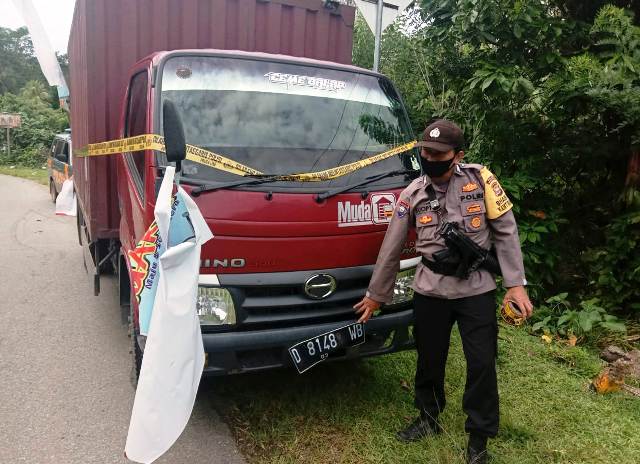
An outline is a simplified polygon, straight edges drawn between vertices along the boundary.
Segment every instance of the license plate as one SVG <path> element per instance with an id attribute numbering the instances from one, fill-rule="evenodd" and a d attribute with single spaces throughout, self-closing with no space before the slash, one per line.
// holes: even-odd
<path id="1" fill-rule="evenodd" d="M 300 374 L 328 358 L 330 354 L 342 349 L 359 345 L 365 342 L 365 332 L 363 323 L 354 323 L 319 335 L 304 341 L 300 342 L 289 348 L 289 352 L 295 366 Z"/>

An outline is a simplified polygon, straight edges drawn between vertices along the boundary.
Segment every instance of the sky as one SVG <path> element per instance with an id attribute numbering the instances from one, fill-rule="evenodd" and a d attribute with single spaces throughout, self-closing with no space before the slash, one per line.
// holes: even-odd
<path id="1" fill-rule="evenodd" d="M 73 15 L 75 0 L 32 0 L 35 7 L 40 14 L 40 18 L 53 47 L 57 51 L 63 53 L 67 53 L 67 43 Z M 0 0 L 0 27 L 15 29 L 25 25 L 21 16 L 15 8 L 12 0 Z"/>

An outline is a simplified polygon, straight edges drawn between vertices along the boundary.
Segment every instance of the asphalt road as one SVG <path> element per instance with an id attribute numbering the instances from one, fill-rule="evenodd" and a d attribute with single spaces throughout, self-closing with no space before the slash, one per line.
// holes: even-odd
<path id="1" fill-rule="evenodd" d="M 94 298 L 92 284 L 82 265 L 82 250 L 77 241 L 75 218 L 56 216 L 47 187 L 26 180 L 0 175 L 0 390 L 0 463 L 59 464 L 86 463 L 126 463 L 123 452 L 135 390 L 132 383 L 132 362 L 127 327 L 121 324 L 114 279 L 103 279 L 101 296 Z M 191 419 L 185 431 L 169 452 L 156 463 L 233 464 L 243 462 L 227 427 L 220 419 L 214 407 L 221 400 L 205 389 L 198 397 Z"/>

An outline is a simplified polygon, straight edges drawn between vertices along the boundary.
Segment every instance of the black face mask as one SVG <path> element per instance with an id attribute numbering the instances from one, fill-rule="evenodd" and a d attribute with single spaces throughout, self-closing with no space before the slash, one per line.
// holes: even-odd
<path id="1" fill-rule="evenodd" d="M 449 160 L 439 161 L 430 161 L 425 159 L 421 157 L 421 161 L 424 172 L 431 178 L 435 177 L 437 178 L 443 176 L 452 167 L 454 162 L 455 156 Z"/>

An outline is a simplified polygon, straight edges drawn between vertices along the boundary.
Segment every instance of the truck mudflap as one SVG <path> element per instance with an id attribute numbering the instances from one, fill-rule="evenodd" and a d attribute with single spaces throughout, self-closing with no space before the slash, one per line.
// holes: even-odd
<path id="1" fill-rule="evenodd" d="M 201 333 L 207 358 L 203 375 L 211 376 L 255 372 L 269 369 L 286 367 L 294 369 L 293 363 L 288 352 L 288 348 L 301 341 L 341 327 L 352 321 L 342 321 L 297 327 L 292 327 L 250 331 L 233 332 Z M 366 335 L 365 343 L 334 354 L 327 361 L 345 360 L 395 352 L 414 348 L 415 344 L 410 328 L 413 324 L 413 308 L 381 315 L 370 319 L 365 325 Z"/>

